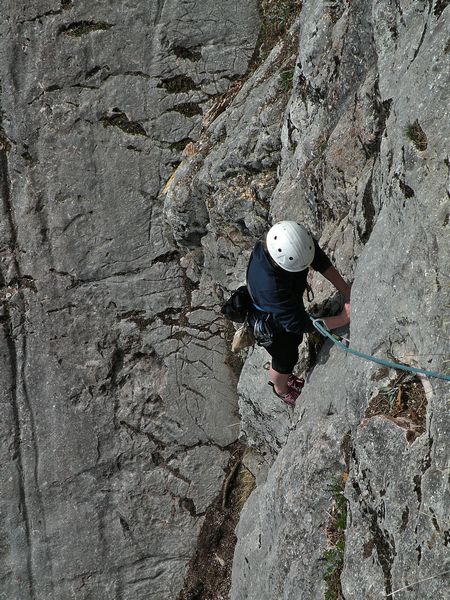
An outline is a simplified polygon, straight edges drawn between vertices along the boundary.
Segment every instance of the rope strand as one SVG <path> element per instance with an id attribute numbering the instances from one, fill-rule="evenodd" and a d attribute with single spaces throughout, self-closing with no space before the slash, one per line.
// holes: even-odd
<path id="1" fill-rule="evenodd" d="M 315 319 L 310 317 L 314 326 L 321 334 L 330 339 L 333 343 L 346 352 L 354 355 L 360 358 L 391 368 L 398 369 L 413 373 L 425 375 L 429 377 L 438 378 L 443 380 L 450 381 L 450 376 L 444 375 L 440 373 L 419 368 L 409 366 L 379 358 L 363 353 L 353 349 L 341 342 L 339 338 L 325 327 L 322 319 Z"/>

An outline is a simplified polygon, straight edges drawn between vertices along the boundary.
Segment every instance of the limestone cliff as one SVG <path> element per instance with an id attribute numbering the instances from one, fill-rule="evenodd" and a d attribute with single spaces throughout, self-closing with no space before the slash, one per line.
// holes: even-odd
<path id="1" fill-rule="evenodd" d="M 280 178 L 271 200 L 272 217 L 288 216 L 308 223 L 321 237 L 338 267 L 353 280 L 350 343 L 359 350 L 448 373 L 449 239 L 449 35 L 450 9 L 442 3 L 364 2 L 305 2 L 300 16 L 299 47 L 291 97 L 283 123 Z M 243 428 L 257 445 L 263 444 L 277 455 L 265 482 L 251 497 L 240 520 L 231 598 L 235 600 L 268 598 L 301 599 L 449 598 L 449 383 L 438 380 L 407 382 L 395 373 L 349 356 L 325 344 L 293 416 L 271 407 L 260 369 L 266 357 L 256 350 L 247 361 L 240 382 Z M 344 503 L 338 486 L 345 483 Z"/>
<path id="2" fill-rule="evenodd" d="M 179 162 L 182 148 L 199 137 L 202 115 L 248 69 L 258 33 L 258 15 L 255 2 L 245 4 L 173 0 L 108 2 L 53 0 L 18 2 L 3 2 L 0 19 L 1 119 L 0 175 L 1 179 L 1 333 L 0 536 L 1 542 L 0 597 L 11 599 L 118 598 L 175 598 L 181 588 L 205 512 L 219 492 L 237 433 L 236 375 L 226 364 L 228 350 L 211 291 L 199 288 L 180 264 L 181 254 L 164 219 L 160 191 Z"/>
<path id="3" fill-rule="evenodd" d="M 347 355 L 326 343 L 317 353 L 305 342 L 300 368 L 308 369 L 307 385 L 294 412 L 276 402 L 266 382 L 264 351 L 258 348 L 236 358 L 229 353 L 230 328 L 217 310 L 224 296 L 243 281 L 250 249 L 274 219 L 292 218 L 308 225 L 344 276 L 353 281 L 350 341 L 356 349 L 448 374 L 449 262 L 450 9 L 445 1 L 295 1 L 126 0 L 122 2 L 41 0 L 31 3 L 6 1 L 0 17 L 0 325 L 0 400 L 3 411 L 0 433 L 0 599 L 219 600 L 227 598 L 226 585 L 213 591 L 194 578 L 192 559 L 204 552 L 228 574 L 223 558 L 214 552 L 222 532 L 229 489 L 242 453 L 237 438 L 254 450 L 243 458 L 259 484 L 244 507 L 238 527 L 230 596 L 232 600 L 427 598 L 445 599 L 449 585 L 449 383 L 410 379 Z M 312 281 L 318 305 L 333 292 L 318 275 Z"/>

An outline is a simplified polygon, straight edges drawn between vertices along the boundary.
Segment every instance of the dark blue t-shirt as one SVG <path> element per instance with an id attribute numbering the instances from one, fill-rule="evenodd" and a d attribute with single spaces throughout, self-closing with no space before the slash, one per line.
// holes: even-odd
<path id="1" fill-rule="evenodd" d="M 271 314 L 275 322 L 283 330 L 301 334 L 307 332 L 314 331 L 314 327 L 304 307 L 303 300 L 303 295 L 307 285 L 307 279 L 308 269 L 298 272 L 288 272 L 274 266 L 265 251 L 262 242 L 258 242 L 251 255 L 247 271 L 247 283 L 254 301 L 263 311 Z M 331 262 L 315 240 L 315 255 L 311 267 L 321 273 L 331 266 Z"/>

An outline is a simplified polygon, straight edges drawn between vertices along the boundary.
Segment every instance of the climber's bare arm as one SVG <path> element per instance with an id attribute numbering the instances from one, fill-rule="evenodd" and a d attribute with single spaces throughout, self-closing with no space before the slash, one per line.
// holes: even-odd
<path id="1" fill-rule="evenodd" d="M 335 288 L 343 295 L 345 304 L 350 302 L 351 286 L 345 282 L 345 281 L 334 266 L 330 266 L 327 270 L 324 271 L 323 276 L 332 283 Z"/>

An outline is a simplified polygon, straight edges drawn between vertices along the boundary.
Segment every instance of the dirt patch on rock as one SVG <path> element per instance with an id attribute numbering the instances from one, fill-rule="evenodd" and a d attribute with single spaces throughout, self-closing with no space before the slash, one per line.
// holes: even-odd
<path id="1" fill-rule="evenodd" d="M 235 531 L 243 505 L 255 486 L 255 479 L 241 463 L 246 447 L 238 443 L 235 447 L 230 460 L 221 493 L 207 511 L 203 525 L 199 536 L 196 554 L 190 564 L 184 587 L 176 600 L 228 600 L 231 583 L 232 565 L 236 540 Z"/>
<path id="2" fill-rule="evenodd" d="M 404 372 L 399 375 L 392 381 L 380 389 L 377 395 L 371 400 L 363 418 L 368 419 L 377 415 L 382 415 L 396 423 L 397 425 L 406 429 L 408 442 L 412 442 L 419 436 L 425 432 L 427 403 L 427 397 L 422 382 L 417 376 Z"/>

